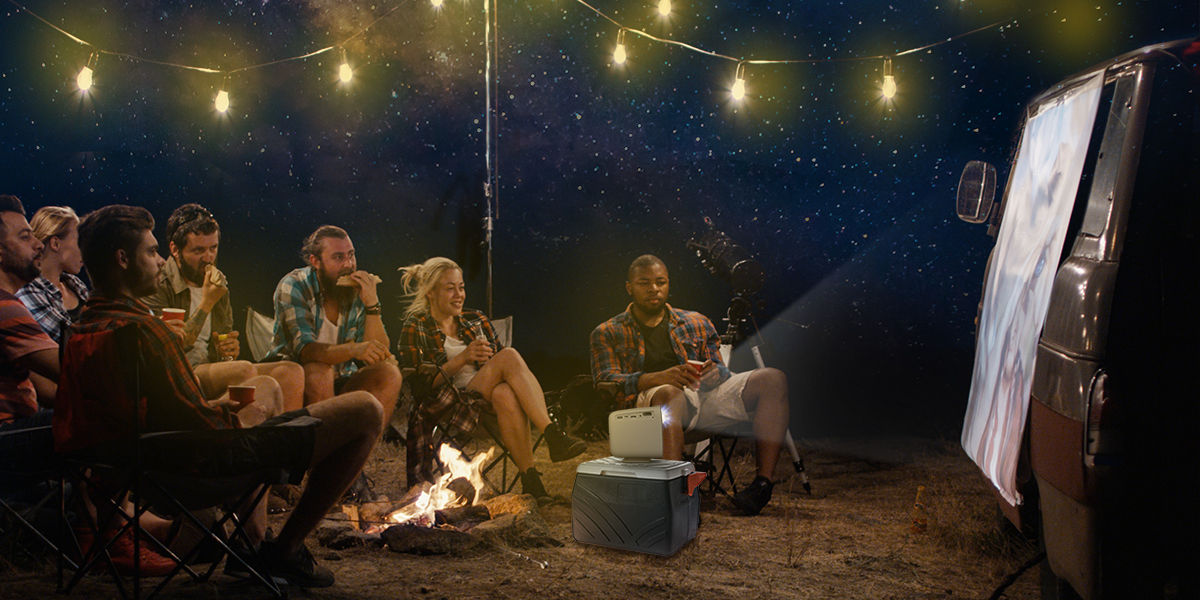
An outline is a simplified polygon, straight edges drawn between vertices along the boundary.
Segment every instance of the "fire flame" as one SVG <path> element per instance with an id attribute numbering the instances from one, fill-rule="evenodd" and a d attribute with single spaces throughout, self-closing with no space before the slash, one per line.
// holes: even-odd
<path id="1" fill-rule="evenodd" d="M 409 523 L 430 528 L 435 524 L 435 511 L 444 509 L 467 505 L 480 498 L 487 488 L 482 476 L 482 468 L 492 457 L 495 449 L 491 448 L 478 454 L 471 460 L 466 460 L 458 450 L 444 443 L 439 449 L 439 458 L 447 471 L 426 491 L 422 491 L 413 502 L 389 514 L 387 520 L 395 524 Z M 457 478 L 465 478 L 475 489 L 475 499 L 464 498 L 448 485 Z"/>

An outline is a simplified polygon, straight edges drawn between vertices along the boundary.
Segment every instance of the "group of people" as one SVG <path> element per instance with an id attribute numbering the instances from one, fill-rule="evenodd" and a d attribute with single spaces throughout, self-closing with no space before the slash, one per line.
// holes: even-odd
<path id="1" fill-rule="evenodd" d="M 431 453 L 433 422 L 455 434 L 472 431 L 483 414 L 494 415 L 501 439 L 519 468 L 523 491 L 543 499 L 549 496 L 534 465 L 531 426 L 544 434 L 552 462 L 578 457 L 587 447 L 551 421 L 539 382 L 516 349 L 502 346 L 487 316 L 467 308 L 462 269 L 440 256 L 400 269 L 408 304 L 395 352 L 383 323 L 377 277 L 358 268 L 354 245 L 344 229 L 324 224 L 305 239 L 300 252 L 306 265 L 285 275 L 276 286 L 273 346 L 260 364 L 241 359 L 240 333 L 234 330 L 227 278 L 216 267 L 221 228 L 212 213 L 198 204 L 181 205 L 170 215 L 165 230 L 168 258 L 161 257 L 153 216 L 144 208 L 112 204 L 80 217 L 68 207 L 43 207 L 28 222 L 20 199 L 0 195 L 0 431 L 54 423 L 55 448 L 62 453 L 118 438 L 132 431 L 102 423 L 87 411 L 52 409 L 79 404 L 87 393 L 93 354 L 108 351 L 94 337 L 126 327 L 135 331 L 142 357 L 146 406 L 139 415 L 141 431 L 241 428 L 239 444 L 261 466 L 279 466 L 308 471 L 308 482 L 284 527 L 273 538 L 267 533 L 265 503 L 247 511 L 248 530 L 270 572 L 307 588 L 333 584 L 332 572 L 316 563 L 302 541 L 351 486 L 363 484 L 362 468 L 396 405 L 405 368 L 412 389 L 421 391 L 420 410 L 414 409 L 409 432 L 409 476 L 429 477 L 420 460 Z M 719 355 L 720 339 L 707 317 L 667 305 L 669 281 L 665 263 L 647 254 L 631 264 L 625 288 L 633 300 L 624 312 L 597 327 L 591 334 L 591 367 L 594 380 L 616 382 L 621 390 L 619 406 L 661 406 L 665 414 L 664 458 L 682 458 L 684 430 L 721 430 L 733 423 L 752 422 L 757 444 L 758 478 L 733 498 L 747 514 L 756 514 L 770 501 L 773 471 L 788 421 L 787 384 L 782 372 L 769 368 L 731 375 Z M 230 398 L 230 386 L 254 386 L 254 401 L 243 405 Z M 286 427 L 309 416 L 321 420 L 318 428 Z M 157 559 L 143 547 L 142 570 L 153 569 Z M 78 276 L 86 266 L 91 289 Z M 182 319 L 164 319 L 165 312 L 182 313 Z M 0 445 L 0 453 L 21 451 Z M 696 371 L 687 360 L 704 363 Z M 154 533 L 154 523 L 139 523 Z"/>

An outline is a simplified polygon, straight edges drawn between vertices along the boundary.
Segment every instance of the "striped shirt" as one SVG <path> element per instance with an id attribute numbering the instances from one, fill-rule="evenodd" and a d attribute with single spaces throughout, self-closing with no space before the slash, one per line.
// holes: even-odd
<path id="1" fill-rule="evenodd" d="M 294 269 L 280 280 L 274 294 L 275 321 L 274 328 L 274 346 L 264 358 L 264 362 L 283 360 L 300 361 L 301 352 L 305 346 L 316 341 L 324 315 L 324 299 L 317 272 L 312 266 Z M 339 307 L 339 313 L 346 315 L 339 327 L 337 339 L 339 343 L 363 342 L 365 332 L 365 305 L 356 294 L 350 303 Z M 359 361 L 349 360 L 334 367 L 336 377 L 348 377 L 359 369 Z"/>
<path id="2" fill-rule="evenodd" d="M 89 290 L 79 277 L 63 271 L 60 278 L 64 285 L 79 298 L 79 307 L 69 312 L 64 306 L 63 295 L 60 289 L 46 278 L 40 276 L 31 281 L 17 291 L 16 296 L 22 301 L 45 332 L 57 343 L 61 344 L 63 332 L 72 324 L 89 297 Z"/>
<path id="3" fill-rule="evenodd" d="M 632 313 L 630 305 L 626 310 L 596 327 L 590 335 L 590 360 L 592 377 L 595 382 L 613 381 L 621 385 L 621 395 L 617 401 L 619 407 L 626 408 L 631 406 L 638 392 L 638 380 L 642 376 L 645 357 L 645 343 L 638 323 Z M 668 303 L 666 307 L 671 346 L 680 365 L 689 360 L 711 360 L 717 364 L 722 381 L 730 376 L 728 368 L 724 365 L 720 353 L 721 339 L 711 321 L 700 313 L 672 308 Z"/>
<path id="4" fill-rule="evenodd" d="M 12 294 L 0 289 L 0 423 L 31 416 L 37 412 L 38 404 L 36 391 L 30 378 L 30 371 L 15 364 L 17 360 L 36 352 L 49 349 L 57 349 L 58 345 L 46 334 L 25 305 Z"/>

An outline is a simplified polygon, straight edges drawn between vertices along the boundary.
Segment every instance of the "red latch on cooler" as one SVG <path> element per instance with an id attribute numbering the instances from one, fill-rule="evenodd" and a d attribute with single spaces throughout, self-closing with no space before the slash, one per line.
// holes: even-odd
<path id="1" fill-rule="evenodd" d="M 695 472 L 688 475 L 687 482 L 687 495 L 690 497 L 707 476 L 707 472 Z"/>

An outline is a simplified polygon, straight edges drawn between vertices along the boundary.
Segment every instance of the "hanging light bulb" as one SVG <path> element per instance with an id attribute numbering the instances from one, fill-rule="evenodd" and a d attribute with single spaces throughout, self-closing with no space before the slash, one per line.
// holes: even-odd
<path id="1" fill-rule="evenodd" d="M 889 100 L 893 99 L 897 90 L 896 84 L 892 69 L 892 62 L 890 58 L 885 58 L 884 67 L 884 72 L 883 81 L 881 87 L 881 93 L 883 98 Z"/>
<path id="2" fill-rule="evenodd" d="M 627 58 L 626 49 L 624 43 L 624 36 L 625 30 L 621 29 L 618 33 L 617 43 L 613 52 L 613 63 L 619 65 L 624 64 Z"/>
<path id="3" fill-rule="evenodd" d="M 659 0 L 657 7 L 657 9 L 660 15 L 665 17 L 670 15 L 672 9 L 672 5 L 671 0 Z"/>
<path id="4" fill-rule="evenodd" d="M 349 83 L 353 77 L 353 70 L 348 61 L 345 50 L 343 48 L 342 55 L 342 61 L 339 67 L 338 76 L 339 81 L 344 84 Z"/>
<path id="5" fill-rule="evenodd" d="M 228 111 L 230 104 L 230 100 L 229 93 L 223 88 L 227 87 L 228 80 L 227 79 L 217 93 L 214 100 L 214 107 L 216 111 L 223 114 Z"/>
<path id="6" fill-rule="evenodd" d="M 443 4 L 443 0 L 430 0 L 433 7 L 436 8 L 441 8 Z"/>
<path id="7" fill-rule="evenodd" d="M 96 57 L 95 53 L 90 55 L 88 62 L 79 72 L 76 79 L 77 85 L 80 91 L 85 93 L 89 92 L 93 84 L 93 74 L 94 72 L 92 66 Z"/>
<path id="8" fill-rule="evenodd" d="M 736 101 L 740 101 L 744 98 L 745 94 L 744 67 L 744 63 L 739 63 L 735 72 L 735 80 L 730 90 L 732 99 Z"/>

